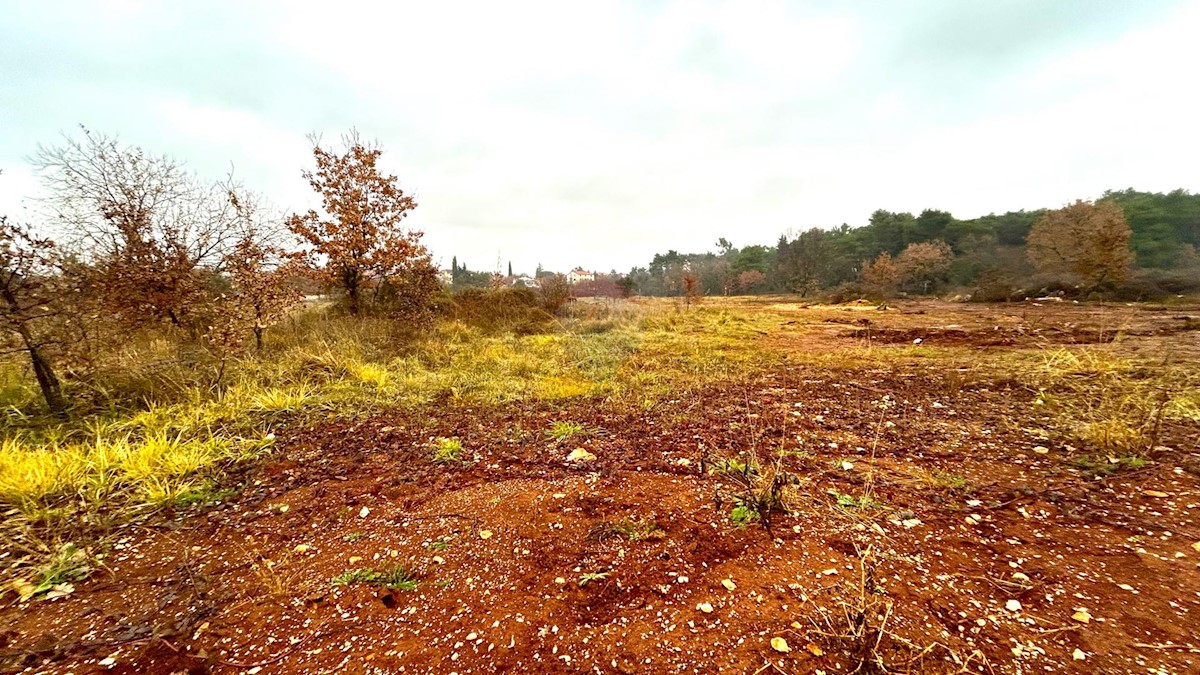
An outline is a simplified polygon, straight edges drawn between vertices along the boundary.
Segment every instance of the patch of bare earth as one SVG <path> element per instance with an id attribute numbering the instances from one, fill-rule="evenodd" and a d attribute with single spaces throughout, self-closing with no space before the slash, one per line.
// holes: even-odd
<path id="1" fill-rule="evenodd" d="M 910 365 L 883 371 L 782 368 L 737 383 L 716 383 L 649 406 L 598 400 L 476 408 L 449 402 L 289 432 L 270 461 L 251 473 L 239 498 L 203 514 L 186 513 L 125 537 L 106 559 L 107 567 L 66 598 L 0 609 L 0 650 L 12 670 L 51 673 L 305 672 L 524 673 L 872 672 L 883 658 L 892 672 L 1199 672 L 1200 650 L 1200 478 L 1187 468 L 1191 441 L 1181 429 L 1165 429 L 1163 443 L 1177 448 L 1146 468 L 1100 479 L 1082 474 L 1059 449 L 1041 453 L 1029 392 L 984 384 L 945 390 L 942 373 Z M 740 527 L 731 524 L 730 476 L 702 471 L 717 457 L 776 456 L 792 475 L 792 513 Z M 408 565 L 419 579 L 415 591 L 330 583 L 349 569 Z M 463 462 L 440 465 L 430 461 L 433 437 L 458 437 L 465 448 Z M 580 422 L 586 434 L 555 442 L 544 434 L 554 419 Z M 613 527 L 628 521 L 655 524 L 661 531 L 634 538 Z M 595 455 L 594 461 L 566 462 L 577 446 Z M 789 652 L 772 648 L 772 638 L 784 638 Z"/>

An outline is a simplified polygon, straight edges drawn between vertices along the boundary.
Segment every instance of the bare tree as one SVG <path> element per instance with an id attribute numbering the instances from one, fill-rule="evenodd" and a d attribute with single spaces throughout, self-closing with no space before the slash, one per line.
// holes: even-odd
<path id="1" fill-rule="evenodd" d="M 682 278 L 682 284 L 683 294 L 685 298 L 685 306 L 690 307 L 693 302 L 697 302 L 703 294 L 703 290 L 701 286 L 699 277 L 695 274 L 689 271 L 684 274 Z"/>
<path id="2" fill-rule="evenodd" d="M 152 155 L 137 147 L 120 145 L 116 138 L 82 129 L 81 137 L 65 136 L 61 145 L 41 146 L 32 160 L 51 196 L 43 204 L 66 233 L 65 245 L 74 248 L 95 273 L 94 287 L 103 293 L 108 310 L 130 323 L 143 324 L 148 319 L 165 319 L 179 327 L 207 293 L 206 283 L 220 268 L 225 255 L 246 235 L 238 211 L 238 196 L 245 193 L 230 177 L 222 182 L 204 183 L 168 156 Z"/>

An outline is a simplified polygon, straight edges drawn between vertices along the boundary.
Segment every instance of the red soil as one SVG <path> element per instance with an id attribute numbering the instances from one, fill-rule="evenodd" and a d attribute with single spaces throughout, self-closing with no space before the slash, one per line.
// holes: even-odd
<path id="1" fill-rule="evenodd" d="M 988 384 L 945 390 L 942 373 L 910 365 L 887 371 L 779 369 L 736 384 L 720 383 L 647 408 L 598 399 L 476 408 L 448 402 L 285 433 L 271 460 L 245 474 L 246 490 L 215 510 L 177 514 L 149 528 L 130 530 L 105 561 L 107 567 L 65 598 L 0 609 L 0 652 L 16 670 L 50 673 L 308 672 L 437 673 L 772 673 L 849 672 L 857 665 L 861 643 L 827 634 L 849 633 L 843 603 L 871 602 L 866 621 L 877 626 L 886 601 L 894 602 L 877 649 L 892 664 L 924 672 L 1200 672 L 1196 627 L 1200 620 L 1200 487 L 1192 440 L 1180 429 L 1166 430 L 1167 450 L 1149 467 L 1099 480 L 1080 473 L 1062 447 L 1040 454 L 1031 392 Z M 729 523 L 731 477 L 700 472 L 705 457 L 782 448 L 801 450 L 782 461 L 797 477 L 794 513 L 740 528 Z M 411 565 L 421 579 L 415 591 L 390 591 L 329 581 L 349 569 L 396 561 Z M 448 466 L 431 463 L 429 440 L 437 435 L 462 439 L 468 462 Z M 623 518 L 654 520 L 663 536 L 636 542 L 606 529 Z M 552 420 L 580 421 L 591 431 L 587 437 L 552 443 L 543 435 Z M 859 498 L 869 487 L 881 509 L 839 508 L 829 490 Z M 598 457 L 576 467 L 564 459 L 577 446 Z M 964 487 L 930 479 L 937 471 L 965 478 Z M 785 637 L 791 652 L 772 650 L 772 637 Z M 1071 617 L 1082 608 L 1092 619 L 1085 624 Z M 607 572 L 583 585 L 581 576 Z"/>

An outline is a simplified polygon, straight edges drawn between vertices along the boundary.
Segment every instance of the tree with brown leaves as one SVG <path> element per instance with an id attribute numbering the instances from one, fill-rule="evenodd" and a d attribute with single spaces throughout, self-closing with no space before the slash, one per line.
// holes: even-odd
<path id="1" fill-rule="evenodd" d="M 1072 277 L 1080 281 L 1089 290 L 1108 284 L 1119 284 L 1128 277 L 1133 259 L 1130 247 L 1131 231 L 1121 207 L 1114 200 L 1106 199 L 1094 203 L 1081 200 L 1059 209 L 1046 212 L 1034 225 L 1027 238 L 1027 252 L 1029 259 L 1040 272 Z"/>
<path id="2" fill-rule="evenodd" d="M 315 258 L 314 268 L 325 281 L 341 288 L 352 316 L 362 311 L 364 294 L 370 291 L 380 292 L 389 280 L 401 280 L 411 275 L 426 276 L 433 267 L 428 251 L 420 242 L 422 232 L 402 229 L 401 222 L 417 203 L 400 189 L 397 177 L 381 173 L 377 165 L 383 150 L 376 144 L 363 142 L 354 131 L 342 138 L 343 148 L 337 151 L 325 148 L 313 137 L 316 171 L 304 171 L 303 176 L 322 198 L 324 215 L 312 210 L 304 214 L 295 214 L 288 221 L 288 228 L 310 246 Z M 407 286 L 403 283 L 392 283 L 393 288 Z"/>
<path id="3" fill-rule="evenodd" d="M 900 277 L 899 269 L 891 254 L 885 251 L 872 261 L 865 261 L 862 265 L 860 276 L 861 280 L 876 291 L 886 297 L 893 294 Z"/>
<path id="4" fill-rule="evenodd" d="M 685 304 L 688 308 L 694 302 L 698 300 L 703 293 L 699 277 L 688 270 L 682 277 L 682 288 L 685 299 Z"/>
<path id="5" fill-rule="evenodd" d="M 57 252 L 53 241 L 33 236 L 26 228 L 9 223 L 6 217 L 0 217 L 0 328 L 5 332 L 11 351 L 24 351 L 28 357 L 46 405 L 54 415 L 65 415 L 67 402 L 48 351 L 51 346 L 62 343 L 63 335 L 63 314 L 59 303 L 69 292 L 64 277 L 56 270 Z"/>
<path id="6" fill-rule="evenodd" d="M 895 258 L 897 281 L 907 289 L 920 293 L 928 293 L 931 289 L 944 280 L 953 260 L 953 252 L 950 246 L 940 239 L 932 241 L 910 244 Z"/>
<path id="7" fill-rule="evenodd" d="M 82 137 L 65 137 L 61 145 L 40 148 L 32 160 L 51 196 L 45 202 L 52 216 L 66 231 L 65 245 L 76 250 L 91 272 L 90 286 L 100 294 L 105 310 L 125 323 L 138 328 L 154 320 L 168 320 L 172 325 L 195 329 L 192 320 L 209 295 L 208 284 L 219 269 L 221 260 L 244 235 L 235 197 L 241 189 L 231 181 L 204 184 L 170 157 L 152 155 L 135 146 L 121 146 L 116 138 L 83 130 Z"/>
<path id="8" fill-rule="evenodd" d="M 280 249 L 263 244 L 252 237 L 246 237 L 236 245 L 226 262 L 226 269 L 232 286 L 228 304 L 229 314 L 241 326 L 248 327 L 254 337 L 256 350 L 262 352 L 264 332 L 266 328 L 284 318 L 301 301 L 301 295 L 291 282 L 299 273 L 294 259 L 288 256 Z"/>
<path id="9" fill-rule="evenodd" d="M 753 293 L 761 288 L 766 281 L 766 277 L 761 271 L 754 269 L 743 271 L 737 278 L 738 287 L 745 293 Z"/>

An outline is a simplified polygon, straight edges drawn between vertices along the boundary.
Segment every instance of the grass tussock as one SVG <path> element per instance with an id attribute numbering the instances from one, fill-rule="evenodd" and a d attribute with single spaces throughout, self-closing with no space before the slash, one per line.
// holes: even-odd
<path id="1" fill-rule="evenodd" d="M 95 437 L 58 443 L 34 443 L 8 438 L 0 446 L 0 499 L 31 513 L 64 501 L 77 501 L 87 505 L 118 499 L 130 500 L 141 505 L 161 505 L 183 501 L 208 488 L 202 476 L 220 465 L 253 455 L 270 445 L 269 437 L 252 441 L 216 437 L 194 438 L 157 433 L 139 437 L 131 433 L 105 435 L 102 430 Z"/>
<path id="2" fill-rule="evenodd" d="M 586 435 L 587 431 L 584 425 L 577 422 L 566 420 L 559 420 L 552 422 L 546 433 L 547 440 L 556 441 L 564 441 L 577 436 Z"/>
<path id="3" fill-rule="evenodd" d="M 392 590 L 412 591 L 417 588 L 419 580 L 415 573 L 405 565 L 398 564 L 377 570 L 369 567 L 351 569 L 335 577 L 330 581 L 334 585 L 342 585 L 361 584 L 380 587 Z"/>
<path id="4" fill-rule="evenodd" d="M 1191 365 L 1124 356 L 1106 346 L 1050 350 L 1029 355 L 1019 366 L 1019 377 L 1038 393 L 1034 402 L 1039 411 L 1051 414 L 1058 420 L 1064 443 L 1107 457 L 1121 457 L 1153 454 L 1161 441 L 1165 424 L 1200 424 L 1200 371 Z"/>

